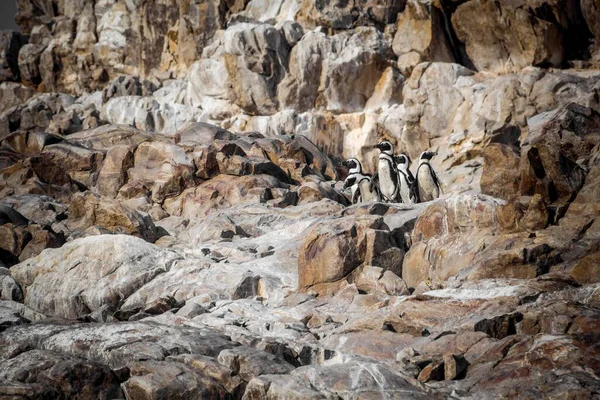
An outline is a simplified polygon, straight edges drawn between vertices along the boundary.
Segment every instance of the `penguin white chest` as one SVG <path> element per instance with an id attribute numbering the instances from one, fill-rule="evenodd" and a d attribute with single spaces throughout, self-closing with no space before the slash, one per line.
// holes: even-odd
<path id="1" fill-rule="evenodd" d="M 397 174 L 392 168 L 389 162 L 385 160 L 379 160 L 378 168 L 381 193 L 388 199 L 392 200 L 393 197 L 396 191 L 396 183 L 393 178 L 393 174 Z"/>
<path id="2" fill-rule="evenodd" d="M 419 196 L 422 201 L 430 201 L 438 197 L 439 197 L 439 189 L 431 173 L 430 168 L 426 165 L 424 165 L 419 168 L 417 176 L 419 191 Z"/>

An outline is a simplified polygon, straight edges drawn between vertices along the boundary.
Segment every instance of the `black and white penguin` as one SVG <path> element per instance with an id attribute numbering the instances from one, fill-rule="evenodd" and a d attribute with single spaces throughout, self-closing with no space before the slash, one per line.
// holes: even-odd
<path id="1" fill-rule="evenodd" d="M 348 175 L 344 182 L 344 189 L 351 187 L 351 196 L 352 204 L 355 204 L 361 201 L 359 187 L 359 183 L 364 179 L 368 179 L 369 182 L 371 178 L 369 174 L 363 174 L 362 169 L 362 164 L 357 158 L 351 158 L 345 161 L 341 164 L 348 168 Z"/>
<path id="2" fill-rule="evenodd" d="M 379 196 L 377 192 L 372 190 L 371 185 L 371 180 L 370 176 L 363 174 L 355 173 L 348 176 L 344 183 L 344 188 L 349 187 L 355 185 L 359 188 L 353 196 L 352 201 L 353 204 L 364 202 L 379 201 Z"/>
<path id="3" fill-rule="evenodd" d="M 398 173 L 399 191 L 399 197 L 403 203 L 410 204 L 418 203 L 418 193 L 414 176 L 410 170 L 410 158 L 405 154 L 401 153 L 394 157 Z"/>
<path id="4" fill-rule="evenodd" d="M 417 180 L 418 194 L 420 201 L 430 201 L 439 197 L 440 193 L 442 192 L 441 188 L 441 184 L 433 168 L 430 163 L 430 160 L 438 153 L 436 152 L 426 151 L 421 154 L 417 171 Z"/>
<path id="5" fill-rule="evenodd" d="M 380 150 L 377 175 L 378 175 L 379 188 L 381 199 L 386 202 L 396 202 L 398 197 L 398 174 L 396 165 L 393 159 L 393 145 L 388 141 L 383 141 L 374 147 Z"/>

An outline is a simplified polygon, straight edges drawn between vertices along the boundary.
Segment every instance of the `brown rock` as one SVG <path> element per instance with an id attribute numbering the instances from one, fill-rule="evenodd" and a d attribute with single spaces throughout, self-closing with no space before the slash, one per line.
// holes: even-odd
<path id="1" fill-rule="evenodd" d="M 520 158 L 510 146 L 497 143 L 493 143 L 485 147 L 483 153 L 484 159 L 483 170 L 480 183 L 482 193 L 507 200 L 509 200 L 519 195 L 519 175 L 515 172 L 519 170 Z"/>
<path id="2" fill-rule="evenodd" d="M 573 267 L 566 271 L 571 276 L 580 284 L 587 284 L 600 282 L 600 252 L 596 252 L 589 254 L 577 261 Z"/>
<path id="3" fill-rule="evenodd" d="M 420 63 L 426 61 L 455 62 L 451 40 L 447 35 L 445 25 L 449 23 L 449 14 L 442 3 L 426 3 L 415 0 L 408 0 L 403 12 L 398 16 L 397 29 L 393 42 L 393 51 L 398 57 L 398 67 L 403 74 L 409 76 L 415 66 Z"/>
<path id="4" fill-rule="evenodd" d="M 99 195 L 115 198 L 119 190 L 127 181 L 129 168 L 133 167 L 134 161 L 133 153 L 129 145 L 116 145 L 109 150 L 106 155 L 101 169 L 99 172 L 95 187 L 97 188 Z"/>
<path id="5" fill-rule="evenodd" d="M 224 399 L 228 394 L 225 388 L 212 377 L 201 370 L 181 363 L 165 361 L 140 361 L 131 364 L 129 368 L 131 376 L 123 385 L 123 390 L 128 399 L 144 399 L 164 396 L 174 399 L 205 398 Z"/>
<path id="6" fill-rule="evenodd" d="M 529 203 L 528 207 L 523 217 L 522 223 L 527 230 L 532 231 L 540 230 L 544 229 L 548 226 L 549 220 L 549 213 L 547 209 L 546 205 L 541 195 L 537 194 L 532 197 Z"/>
<path id="7" fill-rule="evenodd" d="M 444 354 L 443 358 L 444 370 L 444 379 L 449 380 L 460 379 L 465 374 L 469 364 L 462 355 Z"/>
<path id="8" fill-rule="evenodd" d="M 498 4 L 487 0 L 476 0 L 459 5 L 452 17 L 452 24 L 459 40 L 465 44 L 467 55 L 478 70 L 502 73 L 519 71 L 530 65 L 542 66 L 547 65 L 560 66 L 565 58 L 567 41 L 577 28 L 581 22 L 573 18 L 567 3 L 556 2 L 528 3 L 529 7 L 522 7 L 521 4 L 511 3 Z M 538 10 L 543 7 L 555 15 L 561 15 L 558 19 L 545 19 Z M 474 19 L 478 20 L 479 24 L 471 24 Z M 578 46 L 575 42 L 571 46 Z"/>
<path id="9" fill-rule="evenodd" d="M 381 218 L 376 216 L 360 216 L 358 217 L 346 217 L 333 220 L 328 220 L 314 225 L 304 240 L 298 257 L 298 288 L 307 288 L 316 284 L 331 282 L 335 282 L 345 277 L 362 263 L 375 264 L 386 270 L 399 271 L 401 250 L 396 245 L 389 231 L 386 230 Z M 371 238 L 379 236 L 380 240 L 375 244 Z M 387 250 L 399 256 L 388 257 Z M 376 259 L 368 255 L 378 254 Z"/>
<path id="10" fill-rule="evenodd" d="M 248 381 L 257 376 L 268 374 L 286 374 L 292 371 L 294 367 L 278 356 L 257 349 L 245 347 L 238 347 L 236 348 L 223 350 L 218 357 L 219 363 L 227 367 L 232 370 L 234 374 L 240 375 L 244 380 Z"/>
<path id="11" fill-rule="evenodd" d="M 256 175 L 238 176 L 219 175 L 193 188 L 185 189 L 178 197 L 165 199 L 163 207 L 170 215 L 183 216 L 187 218 L 205 216 L 213 211 L 241 204 L 264 203 L 271 197 L 269 192 L 271 188 L 282 188 L 286 186 L 272 176 L 266 175 Z"/>
<path id="12" fill-rule="evenodd" d="M 582 188 L 585 177 L 585 172 L 577 162 L 581 158 L 589 157 L 591 150 L 600 140 L 594 133 L 600 128 L 600 115 L 594 110 L 572 103 L 552 112 L 536 116 L 530 120 L 530 135 L 522 150 L 521 169 L 521 181 L 520 192 L 525 195 L 541 194 L 544 200 L 549 203 L 558 200 L 567 201 Z"/>
<path id="13" fill-rule="evenodd" d="M 444 361 L 434 361 L 429 364 L 422 369 L 417 379 L 421 382 L 425 383 L 431 381 L 439 381 L 444 380 Z"/>
<path id="14" fill-rule="evenodd" d="M 92 226 L 99 226 L 113 233 L 124 233 L 142 238 L 150 242 L 154 242 L 157 238 L 156 228 L 150 217 L 130 208 L 115 200 L 100 197 L 89 192 L 74 195 L 68 212 L 69 216 L 68 224 L 74 230 L 84 230 Z"/>
<path id="15" fill-rule="evenodd" d="M 45 146 L 43 152 L 38 156 L 30 158 L 31 165 L 36 174 L 43 182 L 53 184 L 67 184 L 73 181 L 82 185 L 90 189 L 94 184 L 104 156 L 101 153 L 63 142 L 62 143 Z"/>
<path id="16" fill-rule="evenodd" d="M 187 155 L 181 147 L 173 144 L 161 142 L 146 142 L 139 145 L 135 151 L 134 166 L 128 170 L 129 182 L 132 184 L 139 184 L 148 188 L 151 192 L 151 198 L 154 202 L 162 203 L 166 197 L 178 196 L 185 188 L 193 184 L 194 164 L 192 158 Z"/>
<path id="17" fill-rule="evenodd" d="M 65 243 L 65 237 L 61 234 L 57 234 L 49 228 L 44 229 L 38 225 L 29 225 L 28 229 L 31 235 L 31 239 L 22 250 L 19 256 L 19 261 L 22 262 L 37 255 L 47 248 L 57 248 L 61 246 Z"/>

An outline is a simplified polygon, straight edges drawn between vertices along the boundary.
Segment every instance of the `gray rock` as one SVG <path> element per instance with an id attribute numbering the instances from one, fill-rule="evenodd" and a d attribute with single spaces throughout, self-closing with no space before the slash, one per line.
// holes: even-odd
<path id="1" fill-rule="evenodd" d="M 122 235 L 100 235 L 75 240 L 58 249 L 50 249 L 35 257 L 12 268 L 10 273 L 25 290 L 25 304 L 33 309 L 50 316 L 74 319 L 85 315 L 105 305 L 118 306 L 138 289 L 157 275 L 168 271 L 180 256 L 170 251 L 166 251 L 135 237 Z"/>
<path id="2" fill-rule="evenodd" d="M 27 37 L 17 32 L 5 30 L 0 32 L 0 82 L 7 81 L 19 81 L 20 78 L 18 61 L 19 51 L 23 45 L 27 43 Z"/>

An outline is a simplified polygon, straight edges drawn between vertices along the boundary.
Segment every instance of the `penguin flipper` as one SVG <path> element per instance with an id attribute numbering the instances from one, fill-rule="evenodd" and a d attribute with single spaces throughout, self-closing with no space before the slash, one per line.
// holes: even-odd
<path id="1" fill-rule="evenodd" d="M 356 204 L 360 202 L 361 202 L 360 189 L 357 189 L 354 193 L 352 197 L 352 204 Z"/>
<path id="2" fill-rule="evenodd" d="M 438 177 L 433 168 L 430 164 L 429 167 L 433 179 L 435 183 L 439 190 L 440 194 L 443 194 L 443 191 L 441 182 Z"/>
<path id="3" fill-rule="evenodd" d="M 379 188 L 379 177 L 378 172 L 375 172 L 370 181 L 370 189 L 373 193 L 375 187 Z"/>

